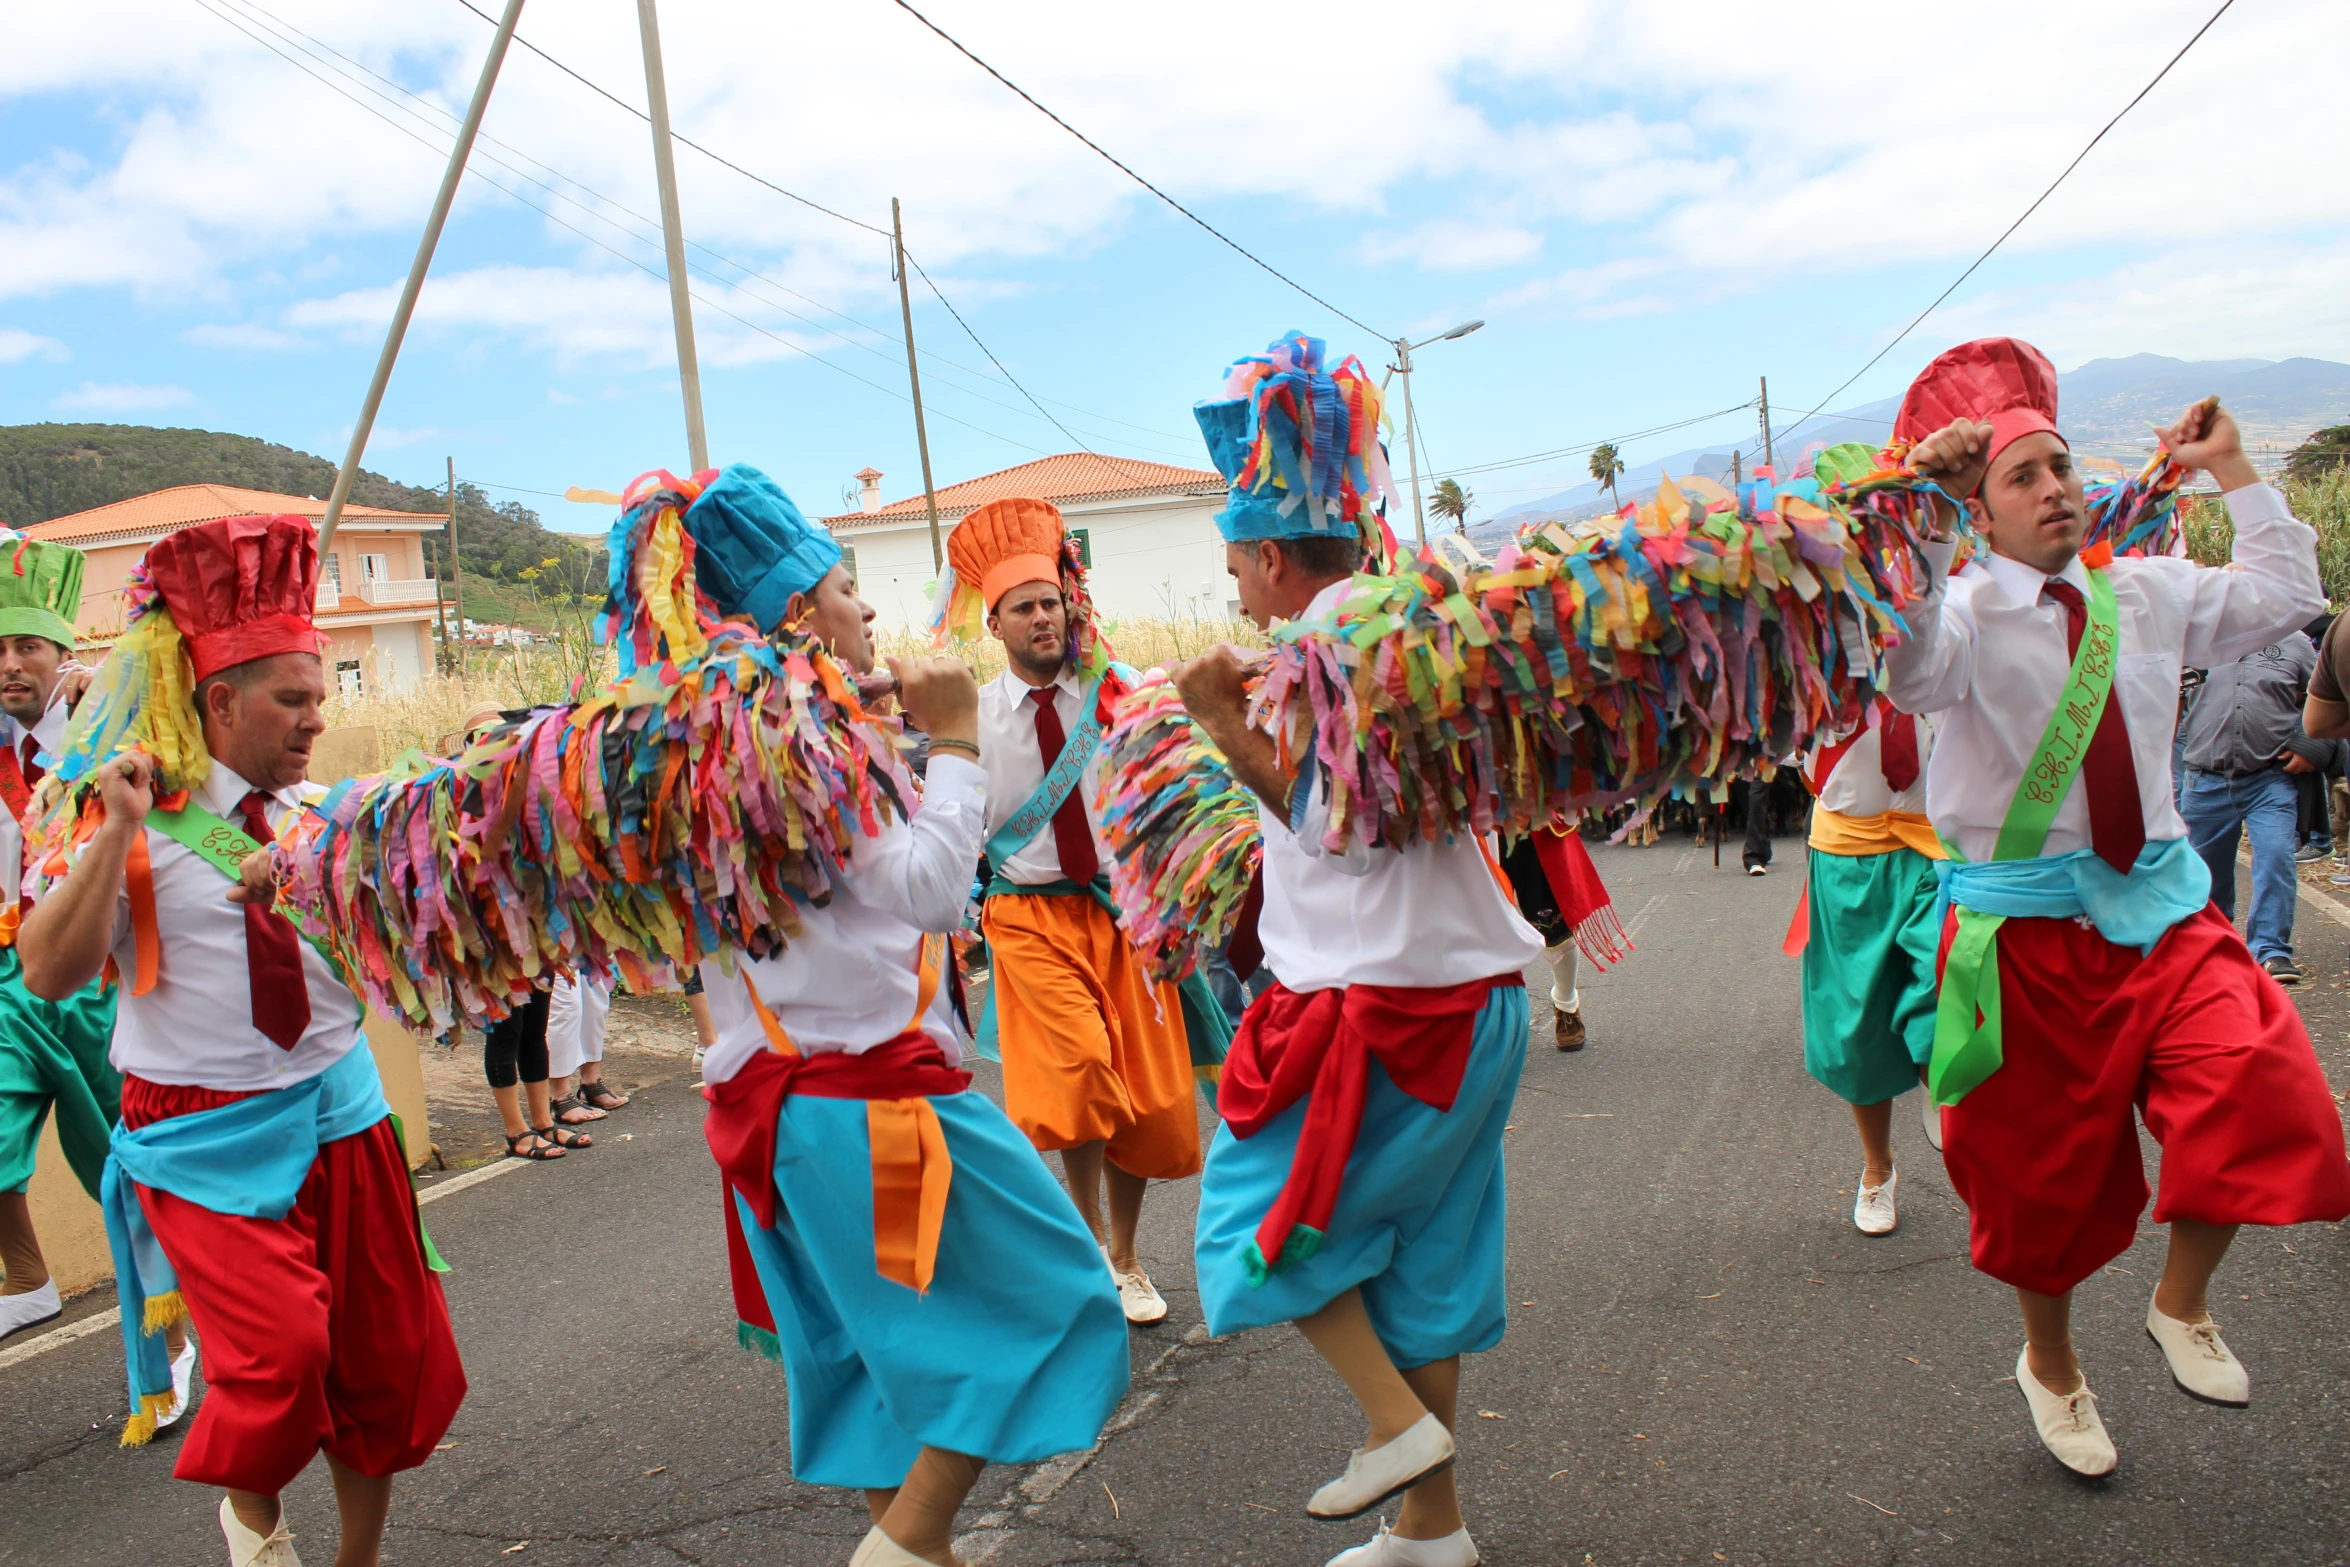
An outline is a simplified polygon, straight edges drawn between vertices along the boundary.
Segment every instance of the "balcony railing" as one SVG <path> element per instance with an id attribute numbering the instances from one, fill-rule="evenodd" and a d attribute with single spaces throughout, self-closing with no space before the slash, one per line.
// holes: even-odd
<path id="1" fill-rule="evenodd" d="M 317 605 L 321 608 L 349 607 L 354 598 L 372 608 L 406 608 L 412 604 L 431 609 L 440 585 L 430 578 L 408 578 L 404 580 L 373 579 L 362 582 L 355 593 L 323 581 L 317 587 Z"/>

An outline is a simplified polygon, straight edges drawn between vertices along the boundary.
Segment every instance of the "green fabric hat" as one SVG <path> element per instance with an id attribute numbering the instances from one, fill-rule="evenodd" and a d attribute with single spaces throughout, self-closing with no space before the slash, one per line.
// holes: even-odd
<path id="1" fill-rule="evenodd" d="M 72 650 L 76 640 L 74 621 L 78 613 L 86 557 L 79 549 L 0 531 L 0 636 L 39 635 Z"/>

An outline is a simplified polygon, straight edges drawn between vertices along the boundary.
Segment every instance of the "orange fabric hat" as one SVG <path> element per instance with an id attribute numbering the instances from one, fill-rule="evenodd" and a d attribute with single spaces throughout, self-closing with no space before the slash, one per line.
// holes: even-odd
<path id="1" fill-rule="evenodd" d="M 1043 499 L 1011 497 L 987 503 L 964 516 L 953 529 L 947 544 L 948 560 L 959 582 L 976 585 L 989 612 L 1004 594 L 1022 583 L 1037 581 L 1058 584 L 1061 579 L 1060 560 L 1065 528 L 1061 512 Z"/>

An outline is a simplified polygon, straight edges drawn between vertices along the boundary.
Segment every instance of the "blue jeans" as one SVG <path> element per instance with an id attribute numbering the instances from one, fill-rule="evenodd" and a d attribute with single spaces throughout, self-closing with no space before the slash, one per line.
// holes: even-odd
<path id="1" fill-rule="evenodd" d="M 2247 930 L 2247 942 L 2256 960 L 2292 955 L 2292 931 L 2298 882 L 2294 856 L 2298 844 L 2296 779 L 2280 766 L 2237 778 L 2188 768 L 2180 805 L 2191 843 L 2211 868 L 2213 902 L 2223 915 L 2233 920 L 2236 897 L 2236 857 L 2240 834 L 2250 833 L 2253 894 Z"/>

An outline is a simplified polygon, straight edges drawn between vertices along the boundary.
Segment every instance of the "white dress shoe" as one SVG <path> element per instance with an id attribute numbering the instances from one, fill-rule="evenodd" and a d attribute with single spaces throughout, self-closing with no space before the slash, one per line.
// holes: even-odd
<path id="1" fill-rule="evenodd" d="M 1138 1267 L 1132 1272 L 1123 1271 L 1110 1261 L 1106 1246 L 1103 1255 L 1117 1288 L 1124 1316 L 1131 1324 L 1148 1325 L 1162 1321 L 1167 1315 L 1167 1305 L 1144 1271 Z"/>
<path id="2" fill-rule="evenodd" d="M 877 1524 L 861 1542 L 850 1560 L 849 1567 L 935 1567 L 932 1563 L 907 1551 L 888 1536 Z"/>
<path id="3" fill-rule="evenodd" d="M 228 1497 L 223 1495 L 219 1510 L 219 1520 L 229 1548 L 231 1567 L 300 1567 L 282 1511 L 276 1530 L 265 1538 L 249 1528 L 236 1516 Z"/>
<path id="4" fill-rule="evenodd" d="M 1897 1229 L 1896 1191 L 1899 1176 L 1897 1170 L 1889 1174 L 1883 1185 L 1868 1185 L 1864 1175 L 1858 1189 L 1853 1215 L 1854 1226 L 1864 1235 L 1877 1236 L 1888 1234 Z"/>
<path id="5" fill-rule="evenodd" d="M 1308 1515 L 1327 1521 L 1342 1521 L 1359 1516 L 1453 1463 L 1456 1451 L 1451 1433 L 1433 1413 L 1425 1414 L 1398 1437 L 1376 1448 L 1354 1450 L 1343 1475 L 1319 1488 L 1308 1503 Z"/>
<path id="6" fill-rule="evenodd" d="M 181 1353 L 172 1359 L 171 1368 L 175 1400 L 170 1413 L 156 1417 L 155 1427 L 158 1431 L 168 1428 L 179 1421 L 189 1408 L 192 1377 L 196 1364 L 196 1340 L 192 1333 L 186 1337 Z"/>
<path id="7" fill-rule="evenodd" d="M 0 1338 L 57 1317 L 62 1309 L 60 1294 L 53 1279 L 36 1289 L 14 1295 L 0 1296 Z"/>
<path id="8" fill-rule="evenodd" d="M 1944 1150 L 1942 1107 L 1936 1104 L 1932 1094 L 1928 1089 L 1921 1088 L 1919 1092 L 1921 1103 L 1921 1121 L 1925 1137 L 1931 1147 L 1937 1151 Z"/>
<path id="9" fill-rule="evenodd" d="M 1428 1541 L 1397 1536 L 1383 1524 L 1378 1535 L 1366 1544 L 1349 1549 L 1330 1559 L 1324 1567 L 1475 1567 L 1481 1559 L 1465 1527 L 1449 1536 Z"/>
<path id="10" fill-rule="evenodd" d="M 2146 1326 L 2149 1335 L 2164 1352 L 2174 1379 L 2182 1391 L 2204 1402 L 2230 1407 L 2245 1407 L 2249 1400 L 2249 1373 L 2226 1346 L 2213 1322 L 2190 1323 L 2164 1315 L 2150 1302 Z"/>
<path id="11" fill-rule="evenodd" d="M 2097 1410 L 2097 1398 L 2089 1391 L 2084 1377 L 2081 1387 L 2071 1394 L 2056 1394 L 2038 1382 L 2030 1372 L 2027 1349 L 2017 1361 L 2016 1377 L 2044 1446 L 2066 1467 L 2081 1475 L 2095 1477 L 2111 1473 L 2118 1463 L 2118 1454 Z"/>

